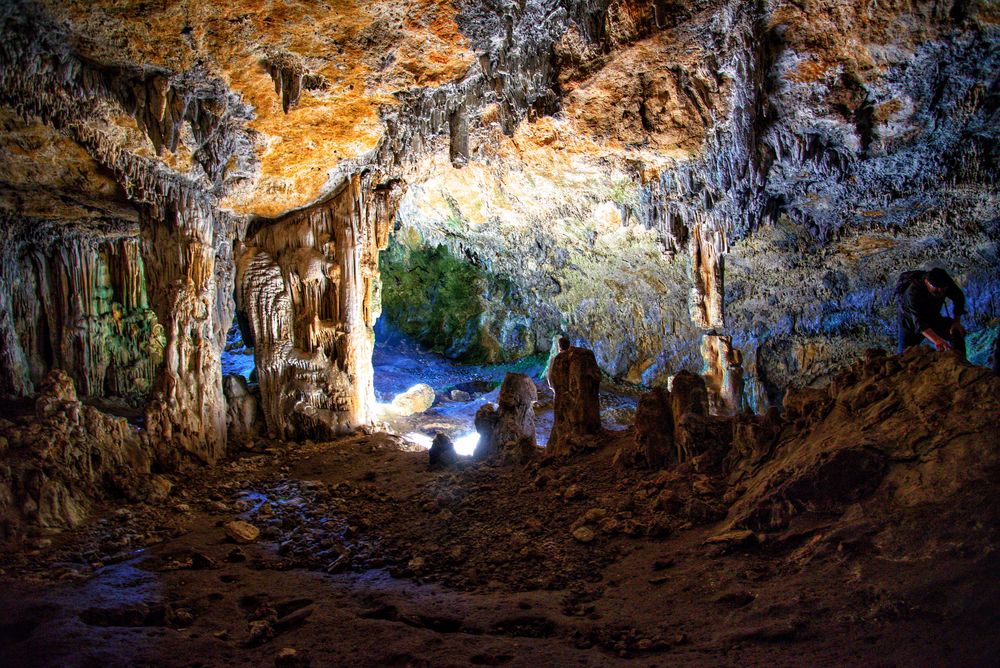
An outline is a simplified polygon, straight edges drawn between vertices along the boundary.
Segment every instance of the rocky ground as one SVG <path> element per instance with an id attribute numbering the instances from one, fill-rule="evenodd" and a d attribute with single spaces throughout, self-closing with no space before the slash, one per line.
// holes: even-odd
<path id="1" fill-rule="evenodd" d="M 874 356 L 844 372 L 832 386 L 793 397 L 773 448 L 721 468 L 697 460 L 659 472 L 613 466 L 614 453 L 631 439 L 630 430 L 608 437 L 603 448 L 567 459 L 544 458 L 521 467 L 462 462 L 447 471 L 428 471 L 426 451 L 413 451 L 397 436 L 377 432 L 326 443 L 264 442 L 217 467 L 175 477 L 170 495 L 162 504 L 104 505 L 77 529 L 33 536 L 19 550 L 4 552 L 0 614 L 0 662 L 28 666 L 244 665 L 425 666 L 471 665 L 995 665 L 1000 648 L 995 632 L 1000 603 L 996 445 L 998 379 L 946 356 L 919 350 L 900 358 Z"/>

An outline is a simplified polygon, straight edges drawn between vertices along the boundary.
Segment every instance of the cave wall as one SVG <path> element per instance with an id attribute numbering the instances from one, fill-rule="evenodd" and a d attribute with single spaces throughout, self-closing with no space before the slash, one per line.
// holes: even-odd
<path id="1" fill-rule="evenodd" d="M 381 183 L 372 172 L 352 176 L 328 201 L 276 221 L 262 221 L 252 228 L 239 254 L 237 295 L 240 311 L 249 323 L 261 392 L 265 422 L 269 432 L 283 438 L 330 437 L 373 422 L 374 402 L 372 355 L 374 340 L 373 326 L 380 312 L 378 254 L 386 245 L 400 191 L 395 183 Z"/>
<path id="2" fill-rule="evenodd" d="M 140 400 L 148 394 L 162 362 L 164 345 L 163 330 L 149 304 L 144 266 L 138 242 L 127 228 L 103 239 L 91 236 L 54 237 L 51 222 L 7 220 L 0 292 L 0 329 L 5 343 L 0 364 L 0 394 L 28 396 L 51 369 L 59 368 L 69 373 L 82 396 L 114 396 Z"/>

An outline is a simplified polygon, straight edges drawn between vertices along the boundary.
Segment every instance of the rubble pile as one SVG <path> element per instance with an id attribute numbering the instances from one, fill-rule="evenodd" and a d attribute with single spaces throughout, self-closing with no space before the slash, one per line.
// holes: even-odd
<path id="1" fill-rule="evenodd" d="M 161 498 L 170 488 L 170 482 L 162 476 L 150 476 L 151 458 L 141 446 L 138 435 L 125 419 L 113 417 L 79 401 L 72 379 L 63 370 L 53 370 L 43 380 L 32 414 L 0 421 L 0 450 L 4 457 L 4 464 L 0 470 L 0 539 L 5 541 L 20 538 L 28 531 L 55 530 L 79 525 L 87 519 L 92 504 L 97 500 L 111 496 L 132 501 Z"/>

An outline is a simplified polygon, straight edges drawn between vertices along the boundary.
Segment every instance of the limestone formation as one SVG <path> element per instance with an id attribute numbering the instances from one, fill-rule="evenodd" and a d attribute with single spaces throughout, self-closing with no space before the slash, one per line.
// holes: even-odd
<path id="1" fill-rule="evenodd" d="M 555 395 L 553 428 L 547 446 L 547 455 L 565 455 L 577 452 L 595 445 L 595 438 L 603 433 L 600 417 L 599 394 L 601 376 L 593 351 L 573 346 L 558 354 L 553 360 L 550 367 L 550 376 Z"/>
<path id="2" fill-rule="evenodd" d="M 524 374 L 508 372 L 501 386 L 498 398 L 498 407 L 494 410 L 490 404 L 483 406 L 476 415 L 476 427 L 481 437 L 474 454 L 477 459 L 496 458 L 501 461 L 513 463 L 524 463 L 536 453 L 534 404 L 537 398 L 537 390 L 531 378 Z"/>
<path id="3" fill-rule="evenodd" d="M 499 452 L 494 438 L 494 434 L 499 418 L 497 411 L 492 403 L 486 403 L 478 409 L 474 420 L 474 424 L 479 438 L 472 457 L 477 460 L 485 460 L 493 458 Z"/>
<path id="4" fill-rule="evenodd" d="M 381 184 L 372 174 L 352 176 L 326 203 L 282 219 L 259 224 L 248 237 L 238 259 L 237 299 L 250 327 L 267 431 L 285 438 L 333 436 L 372 422 L 374 405 L 373 373 L 371 362 L 374 322 L 379 313 L 377 260 L 379 250 L 385 247 L 398 191 L 390 184 Z"/>
<path id="5" fill-rule="evenodd" d="M 172 448 L 162 456 L 169 461 L 179 450 L 211 464 L 224 455 L 226 443 L 226 408 L 222 389 L 221 354 L 233 314 L 232 292 L 235 273 L 230 240 L 234 234 L 229 217 L 219 216 L 207 205 L 192 199 L 178 205 L 150 206 L 143 211 L 143 246 L 151 284 L 152 305 L 163 328 L 165 336 L 164 365 L 146 410 L 147 434 L 156 448 Z"/>
<path id="6" fill-rule="evenodd" d="M 742 413 L 745 407 L 744 390 L 744 371 L 742 365 L 742 353 L 732 347 L 731 337 L 712 334 L 708 334 L 702 337 L 701 354 L 705 364 L 702 375 L 705 380 L 709 406 L 709 413 L 713 415 L 732 415 Z"/>
<path id="7" fill-rule="evenodd" d="M 137 500 L 155 497 L 155 484 L 149 475 L 152 463 L 149 453 L 141 445 L 136 431 L 122 418 L 115 418 L 79 401 L 71 377 L 63 370 L 53 370 L 42 380 L 33 413 L 11 420 L 0 420 L 0 433 L 6 445 L 3 455 L 6 464 L 0 469 L 0 539 L 5 541 L 20 538 L 28 531 L 40 529 L 62 529 L 77 526 L 87 518 L 94 503 L 112 496 Z"/>
<path id="8" fill-rule="evenodd" d="M 111 231 L 103 238 L 78 237 L 58 240 L 52 225 L 39 225 L 18 235 L 17 222 L 8 220 L 5 224 L 3 284 L 0 288 L 0 301 L 10 305 L 0 310 L 10 319 L 0 324 L 6 342 L 0 363 L 0 391 L 29 395 L 50 369 L 59 367 L 70 373 L 83 396 L 125 396 L 138 400 L 148 395 L 163 359 L 163 329 L 149 305 L 144 266 L 136 239 L 128 237 L 131 226 Z"/>
<path id="9" fill-rule="evenodd" d="M 658 470 L 677 463 L 677 451 L 674 445 L 674 424 L 669 393 L 661 388 L 655 388 L 640 397 L 635 416 L 634 429 L 634 445 L 623 446 L 615 455 L 615 463 L 621 466 Z"/>

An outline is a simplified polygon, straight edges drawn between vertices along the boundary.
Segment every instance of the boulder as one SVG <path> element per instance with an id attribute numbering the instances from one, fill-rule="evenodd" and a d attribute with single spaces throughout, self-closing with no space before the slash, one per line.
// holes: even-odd
<path id="1" fill-rule="evenodd" d="M 417 384 L 410 388 L 405 392 L 396 396 L 390 405 L 390 409 L 393 414 L 400 416 L 406 416 L 423 412 L 430 408 L 433 404 L 435 399 L 435 392 L 429 385 L 423 384 Z"/>
<path id="2" fill-rule="evenodd" d="M 599 393 L 601 375 L 593 351 L 583 348 L 571 347 L 556 356 L 551 363 L 550 376 L 555 394 L 553 427 L 547 446 L 547 453 L 551 455 L 566 455 L 576 453 L 596 445 L 597 439 L 603 432 L 600 416 Z"/>

